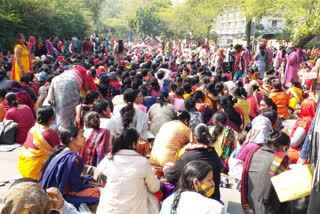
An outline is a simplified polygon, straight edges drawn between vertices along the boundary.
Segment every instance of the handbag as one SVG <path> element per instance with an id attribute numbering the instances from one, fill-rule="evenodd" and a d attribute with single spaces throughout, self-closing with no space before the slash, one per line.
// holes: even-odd
<path id="1" fill-rule="evenodd" d="M 280 202 L 285 202 L 294 200 L 310 195 L 311 191 L 312 183 L 312 174 L 309 165 L 292 165 L 295 166 L 293 169 L 286 171 L 278 175 L 271 178 L 271 181 L 278 196 Z"/>
<path id="2" fill-rule="evenodd" d="M 18 127 L 18 123 L 17 123 L 12 120 L 7 120 L 1 123 L 0 124 L 0 144 L 11 145 L 16 143 L 16 128 Z"/>

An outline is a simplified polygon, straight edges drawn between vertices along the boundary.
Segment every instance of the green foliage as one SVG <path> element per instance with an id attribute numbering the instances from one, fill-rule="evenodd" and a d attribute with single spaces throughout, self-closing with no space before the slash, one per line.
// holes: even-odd
<path id="1" fill-rule="evenodd" d="M 315 41 L 313 40 L 309 42 L 304 46 L 308 49 L 312 49 L 313 47 L 320 48 L 320 41 Z"/>
<path id="2" fill-rule="evenodd" d="M 70 37 L 75 35 L 82 36 L 82 37 L 87 35 L 90 28 L 83 11 L 84 8 L 80 8 L 80 4 L 79 0 L 51 0 L 12 0 L 8 1 L 0 1 L 0 24 L 2 27 L 0 34 L 1 38 L 0 43 L 0 50 L 12 50 L 14 41 L 17 37 L 18 33 L 23 33 L 28 40 L 28 36 L 34 36 L 43 38 L 56 36 L 63 37 Z"/>
<path id="3" fill-rule="evenodd" d="M 138 7 L 136 10 L 135 14 L 128 19 L 128 25 L 130 29 L 134 32 L 139 33 L 142 38 L 146 38 L 148 36 L 153 38 L 156 39 L 156 37 L 161 36 L 166 30 L 158 14 L 160 10 L 160 9 L 169 7 L 171 3 L 169 0 L 155 0 L 150 3 L 142 7 Z"/>
<path id="4" fill-rule="evenodd" d="M 275 37 L 278 40 L 288 42 L 292 41 L 292 37 L 293 33 L 290 29 L 287 28 L 283 28 L 281 32 L 276 34 Z"/>

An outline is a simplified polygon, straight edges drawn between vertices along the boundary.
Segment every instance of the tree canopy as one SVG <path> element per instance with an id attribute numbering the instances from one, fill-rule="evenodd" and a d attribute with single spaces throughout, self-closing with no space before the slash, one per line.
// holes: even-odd
<path id="1" fill-rule="evenodd" d="M 191 39 L 202 40 L 203 38 L 214 39 L 215 34 L 214 29 L 215 21 L 218 16 L 233 9 L 239 10 L 241 15 L 247 19 L 247 27 L 246 31 L 247 41 L 250 41 L 251 29 L 251 21 L 266 16 L 281 15 L 287 26 L 276 37 L 288 41 L 291 37 L 294 43 L 301 47 L 320 33 L 320 0 L 296 0 L 292 1 L 278 0 L 268 3 L 263 0 L 184 0 L 179 2 L 168 0 L 1 0 L 0 5 L 0 23 L 2 27 L 0 45 L 0 50 L 9 50 L 16 38 L 18 33 L 22 33 L 28 36 L 44 37 L 52 36 L 67 37 L 76 36 L 85 37 L 94 33 L 110 38 L 128 38 L 130 31 L 134 32 L 134 37 L 169 40 L 174 39 Z"/>

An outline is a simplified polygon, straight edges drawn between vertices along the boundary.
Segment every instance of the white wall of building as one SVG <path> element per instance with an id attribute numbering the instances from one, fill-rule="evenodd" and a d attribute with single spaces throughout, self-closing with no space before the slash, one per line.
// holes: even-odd
<path id="1" fill-rule="evenodd" d="M 242 40 L 244 40 L 245 36 L 246 22 L 246 18 L 242 16 L 238 10 L 231 10 L 216 18 L 215 23 L 214 31 L 218 34 L 218 44 L 227 44 L 232 42 L 235 43 L 243 43 Z M 267 16 L 260 19 L 253 20 L 252 27 L 252 36 L 254 33 L 256 24 L 260 24 L 264 25 L 265 32 L 269 34 L 280 32 L 283 27 L 284 27 L 284 23 L 283 19 L 279 16 Z"/>

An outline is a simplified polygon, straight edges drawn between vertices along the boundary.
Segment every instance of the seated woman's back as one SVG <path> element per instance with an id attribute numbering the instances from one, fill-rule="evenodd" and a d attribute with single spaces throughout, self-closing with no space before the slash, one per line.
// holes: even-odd
<path id="1" fill-rule="evenodd" d="M 112 143 L 113 147 L 112 154 L 108 156 L 99 164 L 98 169 L 108 178 L 108 182 L 101 195 L 100 201 L 97 213 L 131 213 L 148 214 L 148 198 L 153 196 L 149 194 L 159 191 L 160 185 L 159 181 L 157 180 L 147 159 L 133 150 L 138 139 L 138 133 L 133 129 L 124 129 L 122 135 L 118 134 L 113 138 Z"/>
<path id="2" fill-rule="evenodd" d="M 150 163 L 155 165 L 164 166 L 165 163 L 170 162 L 175 162 L 175 155 L 181 148 L 192 140 L 191 135 L 191 130 L 188 126 L 190 119 L 190 115 L 186 111 L 182 111 L 177 113 L 179 120 L 176 120 L 165 123 L 160 129 L 155 139 L 153 147 L 149 161 Z"/>
<path id="3" fill-rule="evenodd" d="M 7 112 L 5 116 L 5 120 L 12 120 L 17 123 L 19 124 L 16 131 L 16 142 L 22 144 L 23 144 L 27 137 L 28 131 L 33 127 L 34 123 L 34 118 L 33 113 L 30 107 L 23 105 L 18 104 L 17 98 L 15 94 L 13 93 L 8 93 L 5 98 L 8 104 L 11 108 Z"/>
<path id="4" fill-rule="evenodd" d="M 170 104 L 168 102 L 169 100 L 168 93 L 164 92 L 161 92 L 157 99 L 158 103 L 153 105 L 149 110 L 148 114 L 149 116 L 149 120 L 151 121 L 150 130 L 155 137 L 158 133 L 162 125 L 166 122 L 172 121 L 175 117 L 175 111 L 174 107 Z"/>

